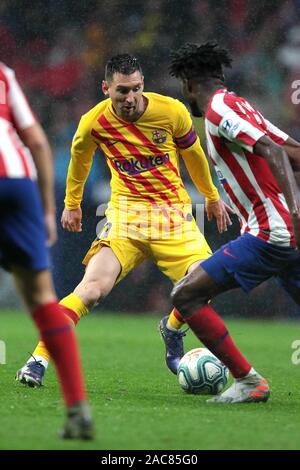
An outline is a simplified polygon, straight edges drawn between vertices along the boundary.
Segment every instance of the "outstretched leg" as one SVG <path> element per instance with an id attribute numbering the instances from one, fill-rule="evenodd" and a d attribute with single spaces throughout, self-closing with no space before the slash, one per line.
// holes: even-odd
<path id="1" fill-rule="evenodd" d="M 104 247 L 90 259 L 84 276 L 79 285 L 75 288 L 74 292 L 60 301 L 61 308 L 63 308 L 66 318 L 71 325 L 76 325 L 79 319 L 86 314 L 99 302 L 106 297 L 113 287 L 121 269 L 121 265 L 111 249 L 112 248 Z M 25 384 L 32 387 L 41 386 L 45 371 L 47 369 L 51 354 L 47 347 L 42 337 L 32 355 L 24 366 L 17 372 L 16 379 Z"/>
<path id="2" fill-rule="evenodd" d="M 220 285 L 213 280 L 200 265 L 191 273 L 186 276 L 176 284 L 172 292 L 172 298 L 174 305 L 178 310 L 188 325 L 203 344 L 227 366 L 236 380 L 232 387 L 219 396 L 210 401 L 218 402 L 233 403 L 249 401 L 267 401 L 269 394 L 269 389 L 265 381 L 251 366 L 234 343 L 223 321 L 215 311 L 207 302 L 217 295 L 233 287 L 233 285 L 226 287 Z"/>

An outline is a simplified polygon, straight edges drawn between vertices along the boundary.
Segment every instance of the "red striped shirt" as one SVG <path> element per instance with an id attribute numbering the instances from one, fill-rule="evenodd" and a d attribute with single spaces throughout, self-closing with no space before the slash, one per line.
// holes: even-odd
<path id="1" fill-rule="evenodd" d="M 11 178 L 27 178 L 36 179 L 36 172 L 32 157 L 29 150 L 24 145 L 17 134 L 17 130 L 25 129 L 32 126 L 36 121 L 28 103 L 15 77 L 14 71 L 0 62 L 0 177 Z"/>
<path id="2" fill-rule="evenodd" d="M 289 136 L 268 121 L 249 103 L 244 99 L 222 88 L 215 93 L 209 103 L 205 121 L 208 151 L 216 168 L 220 180 L 240 219 L 241 232 L 247 232 L 270 243 L 283 246 L 295 245 L 290 215 L 282 192 L 265 159 L 254 153 L 254 145 L 264 135 L 268 135 L 275 143 L 283 144 Z"/>

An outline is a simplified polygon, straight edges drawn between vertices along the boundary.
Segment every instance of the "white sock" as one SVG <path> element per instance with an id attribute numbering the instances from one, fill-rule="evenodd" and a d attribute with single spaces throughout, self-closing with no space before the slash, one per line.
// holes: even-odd
<path id="1" fill-rule="evenodd" d="M 243 381 L 245 379 L 252 378 L 253 376 L 257 376 L 259 375 L 256 370 L 252 367 L 251 368 L 249 372 L 246 376 L 236 379 L 238 381 Z"/>

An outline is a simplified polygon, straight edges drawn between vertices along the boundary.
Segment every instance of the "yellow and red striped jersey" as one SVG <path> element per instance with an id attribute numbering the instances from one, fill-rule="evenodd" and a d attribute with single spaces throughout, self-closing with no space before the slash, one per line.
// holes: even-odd
<path id="1" fill-rule="evenodd" d="M 179 157 L 181 153 L 185 156 L 189 151 L 193 156 L 197 154 L 201 155 L 203 168 L 202 172 L 203 180 L 200 185 L 201 192 L 211 200 L 217 200 L 219 196 L 215 187 L 212 182 L 206 159 L 197 136 L 189 113 L 185 106 L 178 100 L 155 93 L 143 93 L 148 102 L 146 109 L 142 116 L 134 123 L 124 121 L 115 114 L 110 98 L 98 104 L 82 117 L 72 143 L 71 160 L 68 173 L 65 204 L 67 209 L 74 209 L 79 207 L 82 199 L 83 188 L 89 172 L 95 150 L 98 146 L 105 157 L 111 172 L 111 204 L 115 207 L 119 207 L 119 200 L 125 197 L 128 203 L 140 203 L 160 205 L 181 205 L 190 203 L 190 199 L 184 187 L 179 171 Z M 199 165 L 199 160 L 195 160 L 195 164 Z M 197 187 L 197 182 L 191 175 Z"/>

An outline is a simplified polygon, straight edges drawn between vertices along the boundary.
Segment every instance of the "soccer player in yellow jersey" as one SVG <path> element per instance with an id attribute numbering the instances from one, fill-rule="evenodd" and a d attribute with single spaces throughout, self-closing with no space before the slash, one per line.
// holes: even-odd
<path id="1" fill-rule="evenodd" d="M 110 293 L 115 284 L 125 277 L 129 272 L 147 258 L 152 259 L 162 271 L 175 283 L 212 253 L 191 214 L 190 200 L 182 182 L 179 171 L 179 158 L 182 157 L 196 187 L 206 197 L 206 210 L 209 219 L 216 217 L 219 232 L 225 231 L 230 222 L 225 205 L 220 199 L 218 192 L 212 181 L 207 161 L 193 126 L 190 115 L 185 106 L 177 100 L 154 93 L 144 93 L 144 79 L 140 65 L 137 59 L 127 54 L 112 57 L 107 63 L 102 89 L 107 99 L 98 104 L 82 117 L 72 143 L 71 158 L 67 179 L 65 206 L 61 220 L 64 229 L 79 233 L 82 229 L 82 214 L 80 206 L 85 183 L 89 173 L 95 149 L 100 148 L 111 171 L 111 199 L 106 213 L 108 221 L 82 261 L 86 266 L 85 275 L 72 294 L 61 300 L 74 324 Z M 172 372 L 176 373 L 178 363 L 183 354 L 182 333 L 177 331 L 178 323 L 174 309 L 165 319 L 164 332 L 167 365 Z M 40 385 L 50 357 L 44 343 L 40 341 L 31 358 L 18 373 L 25 383 L 35 387 Z"/>

